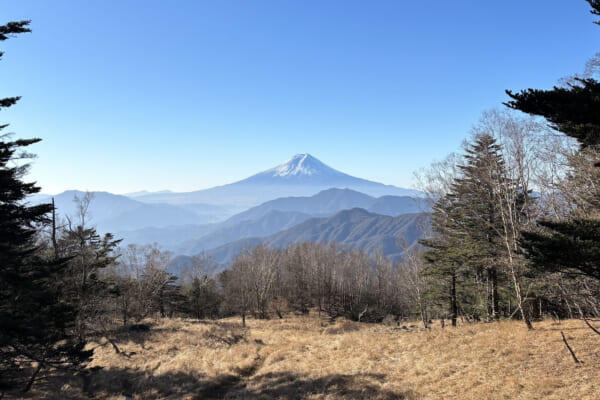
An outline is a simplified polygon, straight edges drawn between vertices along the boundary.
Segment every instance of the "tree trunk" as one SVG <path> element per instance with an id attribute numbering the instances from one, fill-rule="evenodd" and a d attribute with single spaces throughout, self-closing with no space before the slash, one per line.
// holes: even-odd
<path id="1" fill-rule="evenodd" d="M 419 302 L 420 308 L 420 312 L 424 327 L 424 328 L 428 328 L 428 321 L 427 317 L 426 312 L 422 303 L 423 302 Z"/>
<path id="2" fill-rule="evenodd" d="M 58 250 L 56 234 L 56 211 L 54 197 L 52 199 L 52 242 L 53 246 L 54 258 L 56 261 L 58 258 Z"/>
<path id="3" fill-rule="evenodd" d="M 513 254 L 513 245 L 516 251 L 516 238 L 517 232 L 513 219 L 512 221 L 512 211 L 509 207 L 508 215 L 511 219 L 507 221 L 507 217 L 504 212 L 500 213 L 502 218 L 504 234 L 503 237 L 507 252 L 509 268 L 513 281 L 517 303 L 520 312 L 523 320 L 529 330 L 533 330 L 533 326 L 527 313 L 524 307 L 524 299 L 522 294 L 521 281 L 521 271 L 519 266 L 517 266 Z M 509 233 L 509 228 L 513 234 Z M 499 203 L 502 204 L 502 199 Z"/>
<path id="4" fill-rule="evenodd" d="M 456 293 L 456 274 L 452 274 L 451 295 L 451 312 L 452 326 L 455 327 L 457 326 L 457 321 L 458 311 Z"/>
<path id="5" fill-rule="evenodd" d="M 487 295 L 486 302 L 487 316 L 487 320 L 488 322 L 492 320 L 493 318 L 493 303 L 492 276 L 492 272 L 491 267 L 489 267 L 485 269 L 487 273 L 486 280 L 486 289 Z"/>
<path id="6" fill-rule="evenodd" d="M 493 319 L 498 320 L 499 318 L 499 306 L 498 287 L 497 270 L 495 266 L 492 269 L 492 315 Z"/>
<path id="7" fill-rule="evenodd" d="M 524 301 L 522 295 L 520 281 L 517 277 L 513 267 L 511 267 L 511 273 L 515 287 L 515 291 L 517 300 L 517 304 L 522 316 L 522 318 L 528 329 L 531 330 L 534 328 L 527 313 L 524 308 Z"/>
<path id="8" fill-rule="evenodd" d="M 498 320 L 499 316 L 499 306 L 498 291 L 497 274 L 497 270 L 495 266 L 490 266 L 487 270 L 487 301 L 488 321 Z"/>

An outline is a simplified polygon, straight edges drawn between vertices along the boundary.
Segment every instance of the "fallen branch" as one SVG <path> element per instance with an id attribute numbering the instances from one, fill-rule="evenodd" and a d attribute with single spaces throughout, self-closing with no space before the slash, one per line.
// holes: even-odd
<path id="1" fill-rule="evenodd" d="M 598 330 L 590 324 L 588 320 L 584 317 L 583 318 L 584 322 L 586 323 L 589 328 L 597 334 L 600 335 L 600 331 Z"/>
<path id="2" fill-rule="evenodd" d="M 110 343 L 117 354 L 119 354 L 121 353 L 120 350 L 114 340 L 111 339 L 107 337 L 108 342 Z"/>
<path id="3" fill-rule="evenodd" d="M 581 317 L 587 325 L 593 331 L 597 334 L 600 335 L 600 331 L 599 331 L 590 324 L 584 315 L 579 305 L 577 303 L 576 305 L 577 307 Z"/>
<path id="4" fill-rule="evenodd" d="M 567 348 L 570 352 L 573 359 L 576 364 L 580 364 L 581 363 L 577 358 L 574 352 L 568 343 L 563 331 L 561 331 L 561 333 L 563 341 Z"/>

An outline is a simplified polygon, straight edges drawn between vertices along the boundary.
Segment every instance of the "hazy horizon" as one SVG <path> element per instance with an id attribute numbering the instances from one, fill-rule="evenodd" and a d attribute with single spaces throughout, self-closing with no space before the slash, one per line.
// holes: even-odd
<path id="1" fill-rule="evenodd" d="M 255 175 L 269 172 L 274 169 L 288 163 L 298 156 L 303 155 L 307 155 L 317 159 L 319 161 L 323 162 L 310 153 L 298 153 L 282 162 L 260 171 L 248 171 L 247 175 L 242 178 L 235 181 L 220 183 L 216 185 L 208 187 L 201 187 L 180 191 L 182 193 L 204 190 L 227 185 L 242 181 Z M 113 192 L 105 190 L 93 190 L 77 188 L 66 188 L 66 189 L 53 193 L 42 190 L 39 194 L 48 195 L 53 195 L 63 193 L 69 191 L 109 192 L 110 193 L 122 195 L 135 195 L 141 193 L 151 193 L 170 192 L 174 193 L 178 191 L 168 189 L 168 188 L 156 190 L 148 190 L 146 189 L 134 190 L 123 192 Z M 339 172 L 345 173 L 340 171 L 325 162 L 326 167 L 330 167 Z M 401 188 L 410 189 L 414 189 L 411 187 L 406 186 Z M 387 184 L 384 182 L 379 182 L 374 181 L 372 182 Z M 363 178 L 359 176 L 355 176 L 358 178 Z M 396 185 L 391 185 L 394 186 L 401 187 Z"/>

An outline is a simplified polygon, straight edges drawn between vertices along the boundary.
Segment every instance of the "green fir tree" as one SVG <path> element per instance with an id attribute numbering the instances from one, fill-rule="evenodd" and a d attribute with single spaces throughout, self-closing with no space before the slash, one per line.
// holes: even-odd
<path id="1" fill-rule="evenodd" d="M 72 333 L 77 310 L 62 301 L 62 294 L 58 284 L 66 267 L 66 260 L 54 257 L 46 258 L 37 246 L 36 241 L 40 226 L 48 222 L 48 213 L 53 209 L 51 204 L 32 206 L 27 205 L 27 196 L 39 192 L 34 183 L 27 183 L 22 180 L 27 171 L 26 159 L 32 157 L 23 150 L 41 139 L 20 139 L 12 140 L 10 135 L 5 134 L 0 137 L 0 391 L 22 385 L 26 390 L 30 388 L 41 370 L 51 367 L 68 367 L 82 362 L 90 356 L 90 352 L 83 351 L 84 344 Z M 29 21 L 19 21 L 0 26 L 0 42 L 16 34 L 29 32 Z M 20 97 L 0 98 L 0 110 L 14 105 Z M 35 370 L 30 368 L 30 362 L 36 362 Z M 8 125 L 1 125 L 0 129 L 5 129 Z"/>

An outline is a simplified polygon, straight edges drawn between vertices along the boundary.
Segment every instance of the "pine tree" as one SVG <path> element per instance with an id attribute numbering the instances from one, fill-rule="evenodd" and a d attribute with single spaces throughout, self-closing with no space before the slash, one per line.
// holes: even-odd
<path id="1" fill-rule="evenodd" d="M 576 211 L 568 221 L 558 221 L 542 220 L 538 222 L 543 231 L 531 232 L 523 232 L 522 246 L 535 267 L 547 271 L 560 271 L 584 275 L 600 280 L 600 207 L 597 206 L 595 213 L 587 213 L 583 216 Z M 554 129 L 578 140 L 583 151 L 590 149 L 597 153 L 600 146 L 600 82 L 592 78 L 578 78 L 566 87 L 555 87 L 551 90 L 528 89 L 517 93 L 506 91 L 512 99 L 506 105 L 529 114 L 544 117 Z M 588 0 L 594 15 L 600 15 L 600 0 Z M 590 167 L 600 167 L 600 158 L 590 161 Z M 598 204 L 597 199 L 592 199 L 591 204 Z M 576 176 L 579 172 L 577 166 L 574 172 Z"/>
<path id="2" fill-rule="evenodd" d="M 186 298 L 187 312 L 194 316 L 196 319 L 209 318 L 213 318 L 218 316 L 220 300 L 217 284 L 215 280 L 204 275 L 202 278 L 197 277 L 193 278 L 191 285 L 187 289 L 185 294 Z"/>
<path id="3" fill-rule="evenodd" d="M 498 268 L 499 256 L 498 234 L 500 223 L 496 200 L 494 196 L 494 189 L 503 173 L 503 165 L 498 146 L 490 135 L 482 135 L 475 138 L 475 141 L 466 148 L 465 163 L 459 166 L 463 176 L 455 179 L 450 192 L 436 202 L 432 219 L 434 229 L 439 235 L 438 239 L 422 241 L 424 245 L 433 248 L 425 254 L 426 261 L 437 266 L 426 270 L 430 273 L 447 275 L 450 280 L 452 319 L 456 319 L 456 283 L 460 270 L 462 275 L 469 274 L 478 282 L 485 280 L 487 284 L 486 311 L 489 319 L 496 319 L 499 315 L 498 282 Z"/>
<path id="4" fill-rule="evenodd" d="M 30 157 L 23 149 L 39 141 L 41 139 L 23 139 L 11 140 L 9 135 L 1 135 L 0 140 L 0 390 L 17 386 L 25 383 L 25 375 L 28 371 L 27 361 L 36 362 L 36 367 L 25 388 L 29 390 L 40 370 L 52 366 L 65 366 L 80 363 L 89 357 L 90 353 L 83 351 L 84 344 L 71 335 L 76 310 L 62 302 L 57 283 L 65 267 L 65 260 L 43 258 L 35 243 L 39 225 L 48 222 L 47 214 L 53 209 L 50 204 L 27 206 L 26 196 L 39 192 L 34 183 L 25 183 L 21 179 L 28 170 L 24 160 Z M 19 21 L 0 26 L 0 42 L 15 34 L 29 32 L 29 21 Z M 10 107 L 18 101 L 19 97 L 0 98 L 0 109 Z M 0 130 L 8 126 L 1 125 Z"/>
<path id="5" fill-rule="evenodd" d="M 499 313 L 498 280 L 500 259 L 502 255 L 499 233 L 501 224 L 499 207 L 495 193 L 498 185 L 505 177 L 504 163 L 500 151 L 500 147 L 490 135 L 480 135 L 466 148 L 465 165 L 459 166 L 463 173 L 464 177 L 457 180 L 453 187 L 453 191 L 451 195 L 461 207 L 459 216 L 465 233 L 468 237 L 470 254 L 469 261 L 471 268 L 475 274 L 485 274 L 487 294 L 487 309 L 488 319 L 498 319 Z"/>
<path id="6" fill-rule="evenodd" d="M 500 146 L 491 135 L 480 134 L 467 146 L 463 165 L 458 165 L 462 176 L 455 178 L 450 190 L 445 196 L 437 200 L 433 208 L 432 223 L 437 236 L 420 242 L 431 249 L 425 253 L 425 259 L 430 265 L 425 271 L 428 275 L 433 275 L 444 282 L 449 291 L 450 307 L 453 321 L 456 317 L 457 304 L 462 296 L 466 302 L 470 298 L 471 306 L 475 318 L 477 315 L 477 299 L 481 297 L 480 282 L 486 282 L 486 311 L 489 320 L 498 319 L 500 315 L 500 286 L 503 277 L 504 265 L 510 265 L 517 296 L 520 297 L 520 271 L 514 271 L 514 262 L 510 246 L 514 242 L 508 220 L 515 222 L 516 217 L 507 215 L 521 209 L 525 194 L 513 195 L 520 192 L 515 183 L 508 178 Z M 465 282 L 469 280 L 475 283 L 470 289 L 463 283 L 462 294 L 458 292 L 457 282 Z M 528 328 L 530 324 L 522 308 L 522 301 L 518 302 Z"/>
<path id="7" fill-rule="evenodd" d="M 106 281 L 101 276 L 102 270 L 116 262 L 117 258 L 114 251 L 121 240 L 115 240 L 112 234 L 108 233 L 103 236 L 99 235 L 95 228 L 82 225 L 67 228 L 59 238 L 57 253 L 63 258 L 68 259 L 66 271 L 60 285 L 63 295 L 63 301 L 69 304 L 77 310 L 76 331 L 81 340 L 85 340 L 87 336 L 98 328 L 98 323 L 105 315 L 105 300 L 109 293 L 109 287 Z"/>
<path id="8" fill-rule="evenodd" d="M 423 257 L 426 262 L 426 266 L 423 271 L 424 275 L 434 278 L 435 285 L 432 285 L 429 295 L 445 300 L 448 304 L 448 309 L 453 326 L 456 326 L 458 314 L 457 288 L 460 278 L 465 271 L 462 267 L 465 263 L 467 256 L 464 243 L 464 236 L 461 230 L 457 230 L 455 217 L 456 207 L 449 195 L 438 200 L 434 205 L 432 215 L 432 225 L 435 235 L 427 239 L 419 240 L 420 244 L 430 249 L 423 253 Z"/>

